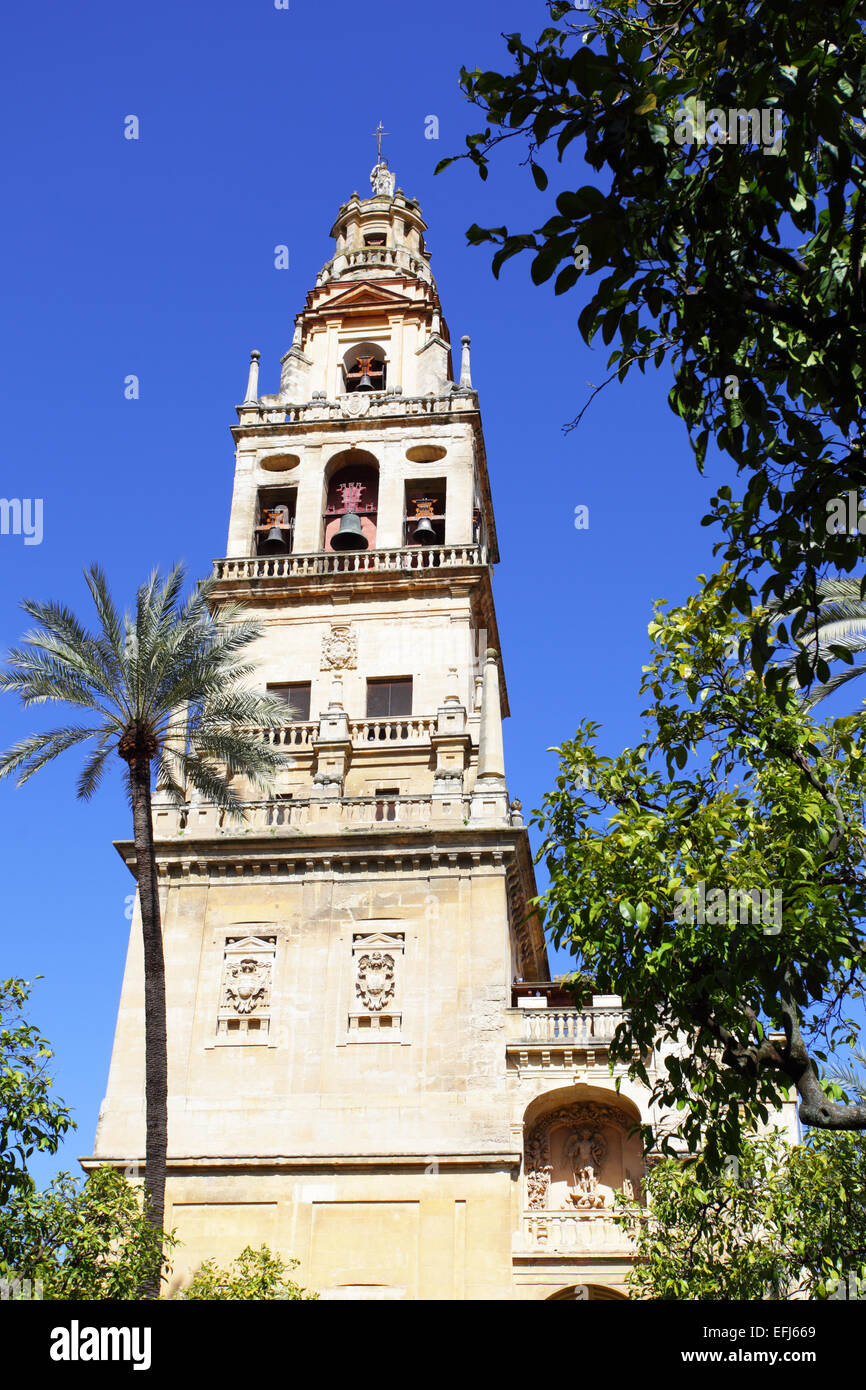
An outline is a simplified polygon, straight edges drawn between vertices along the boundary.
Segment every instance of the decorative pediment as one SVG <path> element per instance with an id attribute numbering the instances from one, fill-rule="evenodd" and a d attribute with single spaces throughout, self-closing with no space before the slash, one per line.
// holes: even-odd
<path id="1" fill-rule="evenodd" d="M 404 946 L 404 937 L 402 933 L 390 933 L 379 931 L 353 933 L 353 950 L 371 950 L 382 949 L 402 951 Z"/>
<path id="2" fill-rule="evenodd" d="M 252 935 L 248 935 L 234 939 L 226 939 L 226 954 L 236 955 L 252 952 L 268 952 L 272 954 L 275 952 L 275 938 L 265 938 Z"/>
<path id="3" fill-rule="evenodd" d="M 417 302 L 408 295 L 385 288 L 373 282 L 367 281 L 353 286 L 318 305 L 317 309 L 330 311 L 334 309 L 358 309 L 385 305 L 391 307 L 399 305 L 401 307 L 414 306 Z"/>

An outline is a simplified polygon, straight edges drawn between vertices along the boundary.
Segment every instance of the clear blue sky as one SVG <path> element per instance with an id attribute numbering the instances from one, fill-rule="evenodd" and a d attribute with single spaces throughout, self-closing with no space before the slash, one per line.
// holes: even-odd
<path id="1" fill-rule="evenodd" d="M 6 11 L 0 125 L 4 171 L 2 360 L 4 497 L 44 498 L 44 541 L 28 548 L 19 537 L 0 537 L 0 643 L 6 650 L 26 627 L 20 597 L 57 598 L 86 614 L 81 568 L 98 559 L 124 603 L 151 566 L 184 557 L 197 577 L 224 551 L 232 480 L 234 405 L 243 397 L 250 348 L 262 351 L 261 391 L 275 391 L 295 314 L 332 246 L 327 234 L 339 206 L 355 188 L 366 197 L 379 119 L 390 133 L 385 147 L 401 188 L 421 201 L 451 337 L 472 334 L 474 381 L 480 392 L 502 556 L 494 588 L 513 714 L 506 727 L 509 784 L 527 809 L 537 806 L 556 772 L 547 750 L 587 716 L 602 722 L 604 748 L 613 753 L 640 734 L 638 687 L 653 599 L 682 599 L 711 562 L 709 533 L 698 525 L 712 486 L 698 477 L 682 431 L 665 402 L 667 379 L 653 376 L 602 392 L 576 435 L 560 429 L 604 375 L 607 349 L 586 350 L 575 329 L 582 300 L 531 286 L 527 262 L 511 261 L 497 283 L 486 252 L 465 247 L 467 225 L 542 222 L 554 195 L 538 195 L 514 152 L 502 152 L 486 185 L 463 164 L 433 178 L 433 165 L 478 126 L 458 87 L 459 66 L 502 67 L 507 57 L 501 34 L 518 28 L 534 38 L 548 13 L 536 0 L 440 0 L 436 6 L 294 1 L 286 12 L 263 0 L 49 3 Z M 110 843 L 131 831 L 119 775 L 89 807 L 74 801 L 75 754 L 19 790 L 0 786 L 3 923 L 2 975 L 42 976 L 29 1012 L 55 1044 L 57 1090 L 74 1108 L 79 1128 L 59 1157 L 33 1167 L 40 1180 L 89 1151 L 105 1085 L 128 932 L 123 905 L 134 884 Z M 4 747 L 43 720 L 0 702 L 0 744 Z M 123 139 L 124 118 L 139 116 L 140 140 Z M 124 378 L 140 377 L 140 400 L 124 400 Z M 589 505 L 590 530 L 574 530 L 574 509 Z M 290 249 L 290 269 L 274 269 L 274 246 Z M 424 139 L 428 115 L 439 117 L 439 141 Z M 565 176 L 587 181 L 575 151 Z"/>

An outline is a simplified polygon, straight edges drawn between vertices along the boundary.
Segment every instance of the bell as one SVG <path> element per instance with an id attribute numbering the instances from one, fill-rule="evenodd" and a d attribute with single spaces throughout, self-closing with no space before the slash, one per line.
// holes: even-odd
<path id="1" fill-rule="evenodd" d="M 438 544 L 438 539 L 435 530 L 429 517 L 425 516 L 420 519 L 412 534 L 412 544 Z"/>
<path id="2" fill-rule="evenodd" d="M 356 551 L 368 549 L 368 541 L 362 530 L 360 517 L 355 512 L 345 512 L 341 518 L 339 527 L 331 541 L 333 551 Z"/>
<path id="3" fill-rule="evenodd" d="M 283 554 L 288 553 L 288 545 L 284 534 L 282 530 L 279 526 L 274 525 L 269 530 L 261 546 L 261 553 L 266 554 Z"/>
<path id="4" fill-rule="evenodd" d="M 373 385 L 372 380 L 365 369 L 358 383 L 357 390 L 373 390 Z"/>

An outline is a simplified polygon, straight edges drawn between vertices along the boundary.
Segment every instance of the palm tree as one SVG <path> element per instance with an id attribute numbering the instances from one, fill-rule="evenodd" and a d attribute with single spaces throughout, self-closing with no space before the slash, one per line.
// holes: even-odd
<path id="1" fill-rule="evenodd" d="M 828 1072 L 830 1079 L 843 1087 L 846 1092 L 860 1101 L 866 1102 L 866 1049 L 859 1047 L 851 1047 L 851 1053 L 852 1061 L 846 1066 L 838 1064 Z"/>
<path id="2" fill-rule="evenodd" d="M 18 786 L 63 752 L 79 744 L 92 744 L 77 784 L 77 797 L 87 801 L 98 788 L 114 753 L 122 761 L 131 804 L 144 950 L 145 996 L 146 1203 L 152 1224 L 163 1231 L 167 1146 L 167 1051 L 164 959 L 151 804 L 151 784 L 180 804 L 191 787 L 238 819 L 243 819 L 243 803 L 230 783 L 237 776 L 266 793 L 287 757 L 254 731 L 285 722 L 286 706 L 249 688 L 256 666 L 240 656 L 261 631 L 232 604 L 211 612 L 214 578 L 207 579 L 184 601 L 181 597 L 185 572 L 179 564 L 163 579 L 158 570 L 138 589 L 134 614 L 119 615 L 100 567 L 92 566 L 84 575 L 99 618 L 96 633 L 88 632 L 67 607 L 26 600 L 21 606 L 41 626 L 24 637 L 24 647 L 10 651 L 7 670 L 0 672 L 0 690 L 17 693 L 25 706 L 56 701 L 87 712 L 87 720 L 29 736 L 0 756 L 0 778 L 16 773 Z M 162 1264 L 161 1260 L 142 1286 L 142 1297 L 158 1298 Z"/>
<path id="3" fill-rule="evenodd" d="M 834 649 L 842 648 L 851 654 L 851 663 L 847 662 L 824 682 L 806 690 L 804 701 L 808 707 L 816 705 L 842 686 L 866 673 L 866 660 L 857 660 L 866 650 L 866 597 L 861 597 L 861 576 L 821 580 L 817 585 L 818 612 L 807 617 L 804 626 L 797 635 L 797 640 L 808 652 L 812 666 L 818 658 L 828 662 L 838 658 Z M 793 671 L 797 655 L 796 651 L 784 664 L 787 670 Z"/>

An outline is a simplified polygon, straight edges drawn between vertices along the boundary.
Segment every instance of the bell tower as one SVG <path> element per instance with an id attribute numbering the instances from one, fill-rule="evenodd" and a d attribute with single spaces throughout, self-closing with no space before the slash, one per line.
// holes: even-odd
<path id="1" fill-rule="evenodd" d="M 512 1240 L 519 1223 L 522 1133 L 509 1092 L 507 1029 L 514 980 L 549 980 L 542 931 L 529 906 L 535 887 L 527 831 L 504 778 L 502 723 L 509 706 L 491 585 L 498 549 L 478 397 L 472 385 L 468 336 L 455 353 L 437 293 L 421 207 L 401 191 L 380 152 L 366 199 L 353 192 L 333 224 L 334 251 L 307 295 L 272 393 L 260 392 L 260 355 L 254 352 L 234 434 L 237 455 L 225 558 L 216 559 L 217 601 L 239 603 L 264 631 L 253 653 L 258 681 L 286 701 L 282 726 L 260 731 L 290 756 L 270 801 L 250 800 L 244 825 L 234 824 L 206 801 L 154 805 L 167 965 L 170 1095 L 167 1224 L 181 1236 L 176 1279 L 208 1255 L 227 1261 L 251 1243 L 300 1259 L 297 1278 L 326 1297 L 512 1298 Z M 141 947 L 135 913 L 110 1075 L 92 1162 L 140 1163 L 144 1145 Z M 117 845 L 134 873 L 134 846 Z"/>

